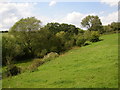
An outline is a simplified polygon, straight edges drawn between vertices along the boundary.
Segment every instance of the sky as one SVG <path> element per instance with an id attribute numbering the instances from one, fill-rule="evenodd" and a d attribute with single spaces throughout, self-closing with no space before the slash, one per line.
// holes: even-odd
<path id="1" fill-rule="evenodd" d="M 31 17 L 33 16 L 42 21 L 42 25 L 44 25 L 51 22 L 66 23 L 76 25 L 74 26 L 82 28 L 80 24 L 81 20 L 87 16 L 88 15 L 98 15 L 101 20 L 101 21 L 103 25 L 107 25 L 111 23 L 111 22 L 115 22 L 118 21 L 118 1 L 116 0 L 111 1 L 107 0 L 89 0 L 89 3 L 88 0 L 84 1 L 77 0 L 71 1 L 73 0 L 69 0 L 66 2 L 58 0 L 42 0 L 38 2 L 37 0 L 1 0 L 0 3 L 0 31 L 6 30 L 10 30 L 8 29 L 13 26 L 15 22 L 16 22 L 22 18 Z"/>

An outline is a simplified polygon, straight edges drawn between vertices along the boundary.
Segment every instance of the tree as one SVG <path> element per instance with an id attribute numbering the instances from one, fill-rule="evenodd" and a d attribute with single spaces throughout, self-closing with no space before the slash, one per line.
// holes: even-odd
<path id="1" fill-rule="evenodd" d="M 78 46 L 81 46 L 85 45 L 86 39 L 85 40 L 84 35 L 80 34 L 81 35 L 78 35 L 76 42 L 77 47 Z"/>
<path id="2" fill-rule="evenodd" d="M 107 25 L 103 26 L 104 33 L 107 33 L 112 32 L 112 27 L 111 29 L 110 25 Z"/>
<path id="3" fill-rule="evenodd" d="M 2 58 L 3 60 L 2 61 L 3 65 L 8 65 L 12 64 L 15 58 L 22 53 L 23 55 L 23 52 L 21 48 L 17 43 L 18 43 L 16 39 L 13 37 L 9 35 L 3 35 L 2 38 Z"/>
<path id="4" fill-rule="evenodd" d="M 15 23 L 10 29 L 10 33 L 17 39 L 19 44 L 22 48 L 25 53 L 26 58 L 28 55 L 28 57 L 33 56 L 33 51 L 32 44 L 34 43 L 32 43 L 36 33 L 35 32 L 39 30 L 40 30 L 41 26 L 40 23 L 41 25 L 41 21 L 36 19 L 35 17 L 27 17 L 29 18 L 22 19 Z"/>
<path id="5" fill-rule="evenodd" d="M 65 32 L 63 31 L 59 31 L 61 32 L 56 33 L 56 37 L 59 38 L 59 43 L 61 51 L 64 51 L 65 49 L 65 43 L 67 40 L 66 36 L 67 38 L 67 36 Z"/>
<path id="6" fill-rule="evenodd" d="M 52 33 L 48 30 L 47 30 L 44 28 L 43 28 L 35 34 L 35 37 L 33 41 L 33 48 L 35 52 L 35 56 L 42 57 L 47 53 L 50 52 L 58 52 L 59 47 L 60 43 L 57 37 Z"/>
<path id="7" fill-rule="evenodd" d="M 82 26 L 87 28 L 88 30 L 93 31 L 100 31 L 98 32 L 102 33 L 102 29 L 103 31 L 102 26 L 102 25 L 101 21 L 98 16 L 92 16 L 94 15 L 91 16 L 89 15 L 83 19 L 81 23 Z"/>
<path id="8" fill-rule="evenodd" d="M 112 22 L 110 26 L 111 27 L 113 31 L 120 31 L 120 22 Z"/>
<path id="9" fill-rule="evenodd" d="M 60 30 L 73 35 L 74 34 L 78 34 L 78 29 L 80 28 L 77 28 L 73 25 L 69 24 L 71 25 L 63 23 L 61 24 L 60 25 Z"/>
<path id="10" fill-rule="evenodd" d="M 120 22 L 111 22 L 113 23 L 103 26 L 104 30 L 105 33 L 109 33 L 120 32 Z"/>
<path id="11" fill-rule="evenodd" d="M 27 18 L 26 18 L 22 19 L 24 18 L 21 19 L 13 25 L 10 29 L 10 31 L 14 32 L 19 31 L 21 31 L 24 32 L 22 31 L 27 32 L 40 30 L 41 26 L 40 23 L 41 25 L 41 21 L 36 19 L 35 17 L 29 17 Z"/>
<path id="12" fill-rule="evenodd" d="M 48 30 L 54 34 L 58 33 L 58 32 L 62 31 L 66 32 L 70 34 L 78 34 L 78 28 L 77 28 L 73 25 L 69 24 L 71 25 L 63 23 L 61 24 L 54 22 L 56 23 L 51 22 L 53 23 L 49 23 L 43 27 L 43 28 Z"/>
<path id="13" fill-rule="evenodd" d="M 51 33 L 55 34 L 60 31 L 60 27 L 59 29 L 60 25 L 61 24 L 54 22 L 56 23 L 51 22 L 53 23 L 46 23 L 48 24 L 43 27 L 43 28 L 50 31 Z"/>

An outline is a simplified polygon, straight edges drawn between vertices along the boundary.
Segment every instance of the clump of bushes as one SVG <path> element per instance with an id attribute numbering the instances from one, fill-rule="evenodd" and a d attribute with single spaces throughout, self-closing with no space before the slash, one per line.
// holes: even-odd
<path id="1" fill-rule="evenodd" d="M 76 41 L 76 45 L 79 46 L 84 46 L 86 41 L 86 40 L 83 35 L 82 35 L 78 37 Z"/>
<path id="2" fill-rule="evenodd" d="M 98 31 L 86 31 L 84 34 L 84 38 L 88 41 L 92 42 L 96 42 L 100 40 L 100 38 L 99 40 L 100 35 Z"/>
<path id="3" fill-rule="evenodd" d="M 2 40 L 2 65 L 7 65 L 9 61 L 10 63 L 13 59 L 14 61 L 16 57 L 17 59 L 17 56 L 21 56 L 19 55 L 24 54 L 23 50 L 22 49 L 15 38 L 13 36 L 9 34 L 5 34 L 5 36 L 3 33 Z"/>
<path id="4" fill-rule="evenodd" d="M 47 51 L 48 50 L 44 49 L 40 52 L 37 52 L 36 55 L 38 58 L 44 57 L 45 54 L 46 56 Z"/>
<path id="5" fill-rule="evenodd" d="M 35 59 L 32 64 L 27 68 L 32 72 L 38 69 L 38 67 L 44 63 L 44 61 L 40 59 Z"/>
<path id="6" fill-rule="evenodd" d="M 70 40 L 66 42 L 65 45 L 65 49 L 71 49 L 69 48 L 73 47 L 74 43 L 74 40 Z"/>
<path id="7" fill-rule="evenodd" d="M 90 41 L 92 42 L 96 42 L 100 40 L 100 38 L 99 40 L 100 34 L 96 31 L 92 31 L 91 34 Z"/>
<path id="8" fill-rule="evenodd" d="M 12 76 L 13 76 L 17 75 L 21 73 L 21 68 L 16 66 L 12 64 L 10 65 L 8 65 L 6 69 L 5 74 L 7 77 Z"/>
<path id="9" fill-rule="evenodd" d="M 48 53 L 48 54 L 44 56 L 43 60 L 46 62 L 51 60 L 59 56 L 56 52 L 50 52 L 52 53 Z"/>
<path id="10" fill-rule="evenodd" d="M 84 34 L 78 34 L 76 37 L 76 45 L 79 46 L 89 45 L 90 42 L 95 42 L 100 41 L 99 36 L 100 38 L 100 35 L 98 31 L 88 31 L 90 30 L 86 31 L 85 30 Z M 88 44 L 88 42 L 89 42 L 89 43 Z"/>

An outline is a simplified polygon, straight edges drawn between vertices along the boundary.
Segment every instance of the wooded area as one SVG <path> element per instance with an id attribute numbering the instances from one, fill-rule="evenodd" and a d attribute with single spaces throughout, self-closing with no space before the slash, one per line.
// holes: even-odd
<path id="1" fill-rule="evenodd" d="M 108 25 L 104 26 L 103 26 L 101 21 L 98 16 L 91 16 L 89 15 L 83 19 L 81 23 L 82 27 L 87 28 L 87 30 L 84 30 L 73 25 L 64 23 L 61 24 L 56 22 L 52 22 L 47 24 L 43 26 L 41 24 L 42 22 L 34 17 L 30 17 L 21 19 L 13 25 L 10 29 L 8 33 L 3 33 L 2 40 L 2 61 L 3 65 L 7 65 L 7 71 L 10 72 L 6 74 L 9 76 L 9 75 L 13 75 L 19 73 L 20 73 L 20 68 L 18 68 L 15 66 L 13 64 L 19 61 L 24 60 L 22 61 L 32 58 L 43 58 L 47 55 L 49 54 L 52 56 L 56 57 L 56 55 L 59 55 L 64 52 L 71 49 L 72 47 L 77 46 L 81 47 L 82 46 L 88 45 L 90 41 L 92 43 L 100 41 L 99 37 L 103 34 L 116 33 L 120 31 L 120 23 L 116 22 L 114 22 Z M 38 64 L 34 64 L 37 66 L 41 65 L 42 64 L 47 61 L 39 61 Z M 13 69 L 12 72 L 9 70 Z"/>

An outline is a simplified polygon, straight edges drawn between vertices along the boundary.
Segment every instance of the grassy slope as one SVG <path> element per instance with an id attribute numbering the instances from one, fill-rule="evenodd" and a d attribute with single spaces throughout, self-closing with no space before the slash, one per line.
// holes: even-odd
<path id="1" fill-rule="evenodd" d="M 51 61 L 39 67 L 39 70 L 34 72 L 27 72 L 11 78 L 4 79 L 3 82 L 3 87 L 8 87 L 12 88 L 16 87 L 21 88 L 57 88 L 55 87 L 62 88 L 64 87 L 69 88 L 101 88 L 106 87 L 113 88 L 118 87 L 118 76 L 117 78 L 118 72 L 118 65 L 117 67 L 118 59 L 118 38 L 117 34 L 113 34 L 109 35 L 105 35 L 100 38 L 103 38 L 105 40 L 83 47 L 79 48 L 75 48 L 66 53 L 67 54 L 62 55 L 54 60 Z"/>

